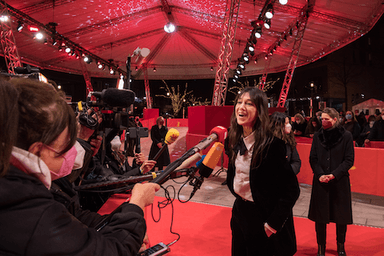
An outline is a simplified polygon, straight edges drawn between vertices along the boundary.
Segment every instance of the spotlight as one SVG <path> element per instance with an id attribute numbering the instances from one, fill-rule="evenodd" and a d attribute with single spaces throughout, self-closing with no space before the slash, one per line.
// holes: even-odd
<path id="1" fill-rule="evenodd" d="M 249 59 L 248 52 L 244 52 L 242 56 L 242 60 L 247 64 L 249 63 Z"/>
<path id="2" fill-rule="evenodd" d="M 245 70 L 245 64 L 243 63 L 239 63 L 238 65 L 238 69 L 239 68 L 243 70 Z"/>
<path id="3" fill-rule="evenodd" d="M 257 64 L 258 60 L 259 59 L 255 58 L 254 63 Z"/>
<path id="4" fill-rule="evenodd" d="M 254 34 L 256 38 L 261 38 L 262 34 L 262 31 L 261 26 L 257 26 L 255 30 Z"/>
<path id="5" fill-rule="evenodd" d="M 136 65 L 135 70 L 136 71 L 138 71 L 138 67 Z"/>
<path id="6" fill-rule="evenodd" d="M 104 65 L 99 61 L 98 60 L 97 66 L 99 69 L 103 69 L 104 67 Z"/>
<path id="7" fill-rule="evenodd" d="M 233 78 L 232 81 L 233 83 L 237 83 L 237 79 L 235 78 Z"/>
<path id="8" fill-rule="evenodd" d="M 35 38 L 39 40 L 43 39 L 44 37 L 44 35 L 40 32 L 39 32 L 35 34 Z"/>
<path id="9" fill-rule="evenodd" d="M 239 68 L 237 68 L 235 72 L 237 73 L 235 74 L 241 75 L 242 73 L 241 69 Z"/>
<path id="10" fill-rule="evenodd" d="M 164 28 L 165 32 L 169 33 L 173 33 L 176 29 L 175 25 L 169 22 L 169 24 L 168 22 L 165 26 L 164 24 Z"/>
<path id="11" fill-rule="evenodd" d="M 157 70 L 156 67 L 154 67 L 153 70 L 154 74 Z"/>
<path id="12" fill-rule="evenodd" d="M 264 23 L 264 27 L 267 29 L 270 29 L 271 25 L 271 20 L 270 19 L 266 19 Z"/>
<path id="13" fill-rule="evenodd" d="M 71 52 L 71 48 L 70 47 L 66 47 L 65 50 L 65 52 L 69 54 Z"/>
<path id="14" fill-rule="evenodd" d="M 112 75 L 116 74 L 115 73 L 114 69 L 112 68 L 114 67 L 110 67 L 110 69 L 109 73 Z"/>
<path id="15" fill-rule="evenodd" d="M 20 32 L 23 30 L 24 26 L 25 25 L 21 22 L 19 22 L 17 27 L 17 31 Z"/>
<path id="16" fill-rule="evenodd" d="M 213 69 L 215 68 L 211 67 L 211 71 L 215 70 Z"/>
<path id="17" fill-rule="evenodd" d="M 279 2 L 282 6 L 283 5 L 287 4 L 288 0 L 279 0 Z"/>
<path id="18" fill-rule="evenodd" d="M 274 13 L 272 4 L 269 4 L 267 7 L 265 14 L 265 17 L 269 19 L 271 19 L 273 17 Z"/>
<path id="19" fill-rule="evenodd" d="M 28 28 L 30 32 L 39 32 L 39 28 L 36 26 L 30 25 Z"/>
<path id="20" fill-rule="evenodd" d="M 237 79 L 239 79 L 239 75 L 238 74 L 234 74 L 234 78 Z"/>
<path id="21" fill-rule="evenodd" d="M 87 62 L 85 63 L 90 64 L 92 61 L 91 57 L 86 55 L 85 57 L 84 55 L 84 62 Z"/>
<path id="22" fill-rule="evenodd" d="M 1 15 L 0 17 L 0 21 L 3 22 L 7 22 L 9 20 L 9 16 L 5 15 Z"/>
<path id="23" fill-rule="evenodd" d="M 264 59 L 265 58 L 266 61 L 268 59 L 268 55 L 265 55 Z"/>

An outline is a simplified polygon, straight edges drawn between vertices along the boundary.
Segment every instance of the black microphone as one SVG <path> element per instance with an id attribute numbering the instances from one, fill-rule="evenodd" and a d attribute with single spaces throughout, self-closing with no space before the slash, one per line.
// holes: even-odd
<path id="1" fill-rule="evenodd" d="M 126 89 L 109 88 L 107 89 L 102 90 L 102 92 L 92 92 L 92 93 L 95 97 L 99 98 L 106 104 L 112 107 L 120 107 L 125 108 L 129 107 L 132 103 L 134 103 L 135 98 L 135 94 L 133 91 Z"/>
<path id="2" fill-rule="evenodd" d="M 210 176 L 217 164 L 221 157 L 224 150 L 224 146 L 223 144 L 219 142 L 215 142 L 203 160 L 200 166 L 199 170 L 199 174 L 204 177 L 207 178 Z"/>

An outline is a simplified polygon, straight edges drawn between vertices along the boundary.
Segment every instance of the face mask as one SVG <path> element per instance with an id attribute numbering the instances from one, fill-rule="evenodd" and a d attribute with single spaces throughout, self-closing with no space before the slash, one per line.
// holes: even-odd
<path id="1" fill-rule="evenodd" d="M 347 114 L 346 117 L 347 120 L 351 120 L 352 119 L 352 115 L 351 114 Z"/>
<path id="2" fill-rule="evenodd" d="M 54 180 L 64 177 L 70 174 L 72 171 L 75 161 L 77 153 L 75 146 L 74 146 L 64 155 L 61 156 L 65 159 L 64 160 L 59 171 L 57 172 L 50 171 L 51 175 L 51 179 Z M 46 145 L 44 145 L 53 151 L 57 153 L 58 153 L 56 150 Z"/>
<path id="3" fill-rule="evenodd" d="M 370 121 L 369 124 L 370 128 L 372 128 L 374 124 L 374 121 Z"/>
<path id="4" fill-rule="evenodd" d="M 332 122 L 327 120 L 322 120 L 322 123 L 323 129 L 328 129 L 332 127 Z"/>
<path id="5" fill-rule="evenodd" d="M 290 123 L 287 123 L 285 126 L 285 133 L 288 134 L 292 131 L 291 130 L 292 127 Z"/>

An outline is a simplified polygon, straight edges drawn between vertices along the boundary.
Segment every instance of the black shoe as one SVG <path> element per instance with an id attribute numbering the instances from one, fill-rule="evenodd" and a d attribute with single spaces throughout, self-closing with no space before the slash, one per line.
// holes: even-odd
<path id="1" fill-rule="evenodd" d="M 318 245 L 318 249 L 317 256 L 325 256 L 325 245 Z"/>
<path id="2" fill-rule="evenodd" d="M 344 243 L 337 243 L 337 248 L 338 256 L 346 256 L 345 248 L 344 247 Z"/>

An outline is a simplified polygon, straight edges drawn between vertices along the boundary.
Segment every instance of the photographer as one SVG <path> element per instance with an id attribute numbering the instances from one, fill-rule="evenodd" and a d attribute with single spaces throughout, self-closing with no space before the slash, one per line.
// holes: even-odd
<path id="1" fill-rule="evenodd" d="M 147 184 L 136 184 L 132 191 L 132 195 L 129 203 L 124 203 L 118 212 L 111 217 L 111 221 L 103 229 L 98 232 L 94 229 L 85 225 L 71 215 L 63 205 L 55 201 L 49 191 L 53 180 L 65 176 L 72 171 L 77 151 L 74 146 L 77 135 L 77 124 L 73 112 L 55 90 L 46 84 L 28 79 L 12 79 L 12 84 L 0 80 L 0 88 L 16 88 L 18 96 L 12 95 L 8 92 L 0 90 L 2 99 L 13 99 L 19 108 L 14 114 L 19 116 L 17 125 L 10 119 L 1 119 L 1 126 L 7 128 L 11 136 L 13 131 L 17 131 L 17 138 L 15 142 L 7 141 L 0 144 L 1 152 L 6 151 L 13 146 L 12 156 L 9 162 L 2 163 L 2 167 L 11 164 L 0 179 L 0 227 L 0 254 L 29 255 L 136 255 L 142 245 L 146 229 L 143 208 L 152 203 L 155 192 L 159 189 L 159 185 L 153 183 Z M 0 106 L 0 113 L 4 113 L 13 103 L 9 101 L 3 101 Z M 2 162 L 8 159 L 2 156 Z"/>

